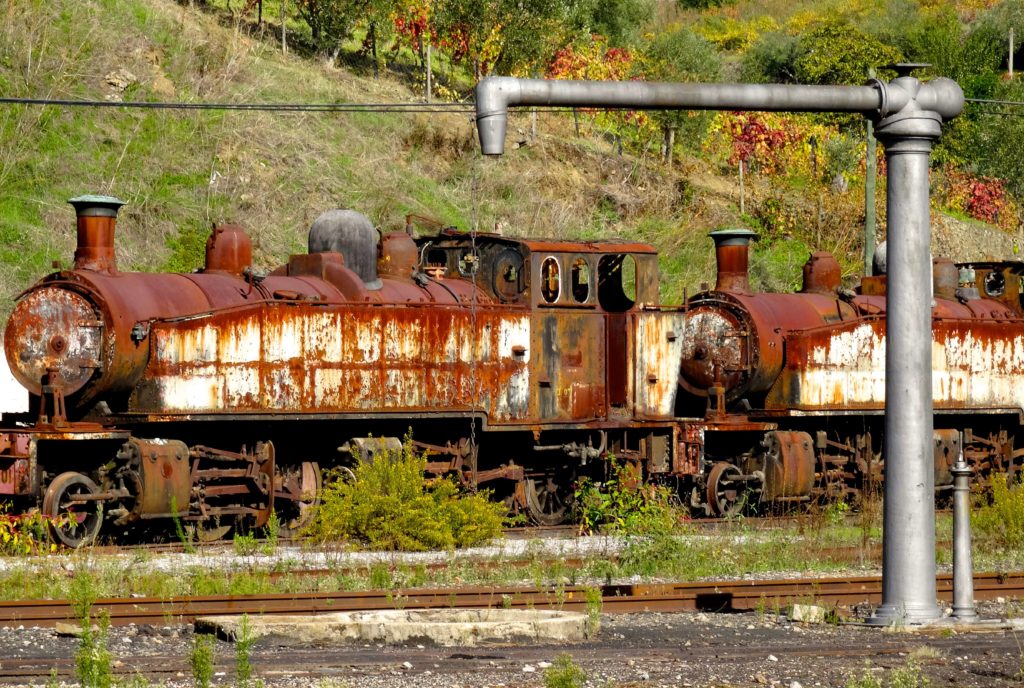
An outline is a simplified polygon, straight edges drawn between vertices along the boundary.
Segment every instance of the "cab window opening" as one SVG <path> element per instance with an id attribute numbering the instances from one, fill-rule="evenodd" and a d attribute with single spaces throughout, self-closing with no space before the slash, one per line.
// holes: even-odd
<path id="1" fill-rule="evenodd" d="M 598 299 L 602 309 L 608 312 L 621 312 L 629 310 L 635 304 L 636 290 L 636 266 L 635 259 L 629 254 L 604 255 L 600 260 L 598 267 Z"/>
<path id="2" fill-rule="evenodd" d="M 586 303 L 590 297 L 590 268 L 587 262 L 584 258 L 580 257 L 573 261 L 571 273 L 571 292 L 576 303 Z"/>
<path id="3" fill-rule="evenodd" d="M 543 299 L 548 303 L 554 303 L 558 300 L 560 293 L 560 272 L 558 260 L 554 257 L 548 257 L 543 260 L 541 271 L 541 291 Z"/>

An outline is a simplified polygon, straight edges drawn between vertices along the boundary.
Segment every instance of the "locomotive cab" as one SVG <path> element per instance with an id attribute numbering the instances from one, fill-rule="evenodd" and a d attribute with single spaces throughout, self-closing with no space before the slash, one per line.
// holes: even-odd
<path id="1" fill-rule="evenodd" d="M 650 245 L 612 242 L 563 242 L 510 238 L 488 233 L 466 234 L 447 228 L 434 237 L 420 237 L 421 269 L 434 280 L 471 280 L 497 302 L 513 308 L 521 308 L 530 313 L 530 346 L 520 354 L 529 362 L 530 394 L 528 418 L 536 422 L 561 424 L 597 421 L 611 417 L 671 418 L 674 411 L 676 375 L 669 369 L 676 358 L 661 353 L 662 341 L 674 345 L 677 328 L 670 320 L 679 314 L 665 314 L 659 308 L 657 255 Z"/>

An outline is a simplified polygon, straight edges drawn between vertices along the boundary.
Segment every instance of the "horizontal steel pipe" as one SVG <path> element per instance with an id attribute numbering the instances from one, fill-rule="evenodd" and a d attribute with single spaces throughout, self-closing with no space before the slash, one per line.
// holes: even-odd
<path id="1" fill-rule="evenodd" d="M 645 82 L 639 81 L 612 82 L 526 79 L 507 77 L 491 77 L 481 81 L 476 88 L 477 122 L 484 155 L 502 154 L 506 128 L 507 108 L 513 106 L 559 106 L 643 109 L 667 109 L 807 111 L 843 111 L 854 112 L 877 111 L 884 101 L 878 85 L 857 87 L 756 84 L 717 84 Z"/>
<path id="2" fill-rule="evenodd" d="M 508 77 L 489 77 L 479 82 L 475 91 L 477 123 L 483 154 L 500 155 L 503 151 L 507 122 L 507 108 L 515 106 L 544 106 L 591 107 L 670 110 L 675 109 L 829 112 L 854 112 L 881 118 L 909 107 L 937 112 L 945 121 L 955 116 L 963 109 L 963 95 L 958 85 L 949 79 L 938 78 L 922 85 L 915 80 L 913 86 L 875 80 L 866 86 L 822 86 L 814 85 L 670 83 L 634 81 L 618 82 L 523 79 Z"/>

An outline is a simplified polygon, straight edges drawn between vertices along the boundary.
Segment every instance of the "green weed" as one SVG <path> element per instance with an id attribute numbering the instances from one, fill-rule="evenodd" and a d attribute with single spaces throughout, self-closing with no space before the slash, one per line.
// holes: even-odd
<path id="1" fill-rule="evenodd" d="M 114 684 L 112 655 L 108 648 L 109 636 L 109 614 L 104 611 L 97 617 L 95 627 L 89 613 L 80 618 L 81 628 L 80 644 L 75 654 L 76 675 L 82 688 L 111 688 Z"/>
<path id="2" fill-rule="evenodd" d="M 600 629 L 600 619 L 603 606 L 603 601 L 601 588 L 594 586 L 588 586 L 585 591 L 586 610 L 587 618 L 586 628 L 588 637 L 592 637 L 596 636 Z"/>
<path id="3" fill-rule="evenodd" d="M 643 483 L 637 469 L 625 462 L 619 462 L 613 456 L 609 460 L 609 478 L 602 483 L 597 483 L 587 477 L 581 481 L 574 492 L 574 510 L 584 532 L 602 532 L 618 535 L 647 535 L 670 532 L 675 522 L 675 515 L 671 507 L 668 493 L 663 488 Z"/>
<path id="4" fill-rule="evenodd" d="M 569 654 L 563 653 L 558 656 L 550 667 L 546 668 L 543 676 L 545 688 L 581 688 L 587 680 L 586 674 L 579 665 L 575 663 Z"/>
<path id="5" fill-rule="evenodd" d="M 910 658 L 904 666 L 895 668 L 877 675 L 867 667 L 858 675 L 853 675 L 847 678 L 843 688 L 926 688 L 930 685 L 930 681 L 922 672 L 919 666 Z"/>
<path id="6" fill-rule="evenodd" d="M 236 532 L 233 536 L 233 548 L 236 554 L 240 556 L 251 556 L 255 554 L 259 551 L 259 543 L 254 533 L 244 533 Z"/>
<path id="7" fill-rule="evenodd" d="M 214 674 L 214 664 L 215 642 L 213 636 L 197 634 L 193 638 L 193 644 L 189 659 L 191 669 L 196 688 L 210 688 Z"/>
<path id="8" fill-rule="evenodd" d="M 851 507 L 846 501 L 831 501 L 825 508 L 823 514 L 826 523 L 830 525 L 837 526 L 843 524 L 848 513 L 850 513 Z"/>
<path id="9" fill-rule="evenodd" d="M 171 512 L 175 533 L 185 552 L 190 554 L 195 552 L 195 548 L 190 534 L 188 534 L 179 515 L 175 497 L 172 494 L 171 501 Z"/>
<path id="10" fill-rule="evenodd" d="M 892 670 L 889 679 L 889 684 L 890 688 L 926 688 L 930 685 L 930 681 L 922 672 L 919 666 L 910 659 L 906 665 Z"/>
<path id="11" fill-rule="evenodd" d="M 276 511 L 271 511 L 268 520 L 264 527 L 264 542 L 261 549 L 264 554 L 271 555 L 276 551 L 279 542 L 281 529 L 281 522 Z"/>
<path id="12" fill-rule="evenodd" d="M 974 511 L 972 521 L 977 533 L 1003 549 L 1018 550 L 1024 548 L 1024 490 L 1019 481 L 1011 484 L 1005 474 L 995 474 L 990 477 L 990 501 Z"/>
<path id="13" fill-rule="evenodd" d="M 251 685 L 254 669 L 251 660 L 252 647 L 255 641 L 249 616 L 245 613 L 241 619 L 239 629 L 235 641 L 235 653 L 236 683 L 239 688 L 247 688 Z"/>
<path id="14" fill-rule="evenodd" d="M 851 676 L 845 681 L 844 688 L 882 688 L 882 684 L 879 678 L 872 674 L 869 668 L 865 668 L 859 675 Z"/>

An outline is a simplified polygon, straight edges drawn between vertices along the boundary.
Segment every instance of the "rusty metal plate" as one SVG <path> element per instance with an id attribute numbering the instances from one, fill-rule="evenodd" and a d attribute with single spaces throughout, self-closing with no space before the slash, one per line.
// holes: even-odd
<path id="1" fill-rule="evenodd" d="M 649 311 L 631 314 L 633 334 L 635 338 L 633 344 L 633 371 L 634 413 L 636 417 L 652 419 L 666 419 L 674 416 L 679 377 L 679 364 L 685 344 L 683 332 L 687 321 L 687 313 L 680 311 Z"/>
<path id="2" fill-rule="evenodd" d="M 885 322 L 878 317 L 833 328 L 791 335 L 785 340 L 788 359 L 786 368 L 767 398 L 766 407 L 772 409 L 795 408 L 805 410 L 815 408 L 883 408 L 885 398 Z M 964 320 L 941 320 L 933 322 L 932 369 L 933 400 L 937 410 L 945 408 L 1024 408 L 1024 387 L 1019 383 L 1024 373 L 1024 321 Z"/>
<path id="3" fill-rule="evenodd" d="M 154 518 L 165 517 L 176 514 L 180 515 L 188 513 L 191 490 L 191 479 L 188 447 L 182 441 L 157 439 L 145 440 L 134 438 L 130 442 L 134 455 L 133 461 L 141 477 L 142 488 L 137 507 L 138 516 L 142 518 Z"/>
<path id="4" fill-rule="evenodd" d="M 475 313 L 460 307 L 387 307 L 264 303 L 178 322 L 158 322 L 153 328 L 150 361 L 129 402 L 130 412 L 172 415 L 195 413 L 281 412 L 379 412 L 481 409 L 500 421 L 526 418 L 529 392 L 530 328 L 528 315 L 479 306 Z"/>
<path id="5" fill-rule="evenodd" d="M 532 333 L 527 330 L 535 354 L 531 364 L 532 376 L 529 413 L 538 420 L 551 422 L 566 421 L 584 421 L 605 416 L 607 405 L 604 347 L 605 343 L 605 319 L 602 313 L 559 310 L 537 311 L 532 317 Z"/>
<path id="6" fill-rule="evenodd" d="M 809 495 L 814 485 L 816 464 L 813 441 L 808 433 L 796 431 L 774 431 L 766 434 L 764 441 L 764 487 L 761 497 L 762 501 L 773 501 L 804 497 Z"/>

